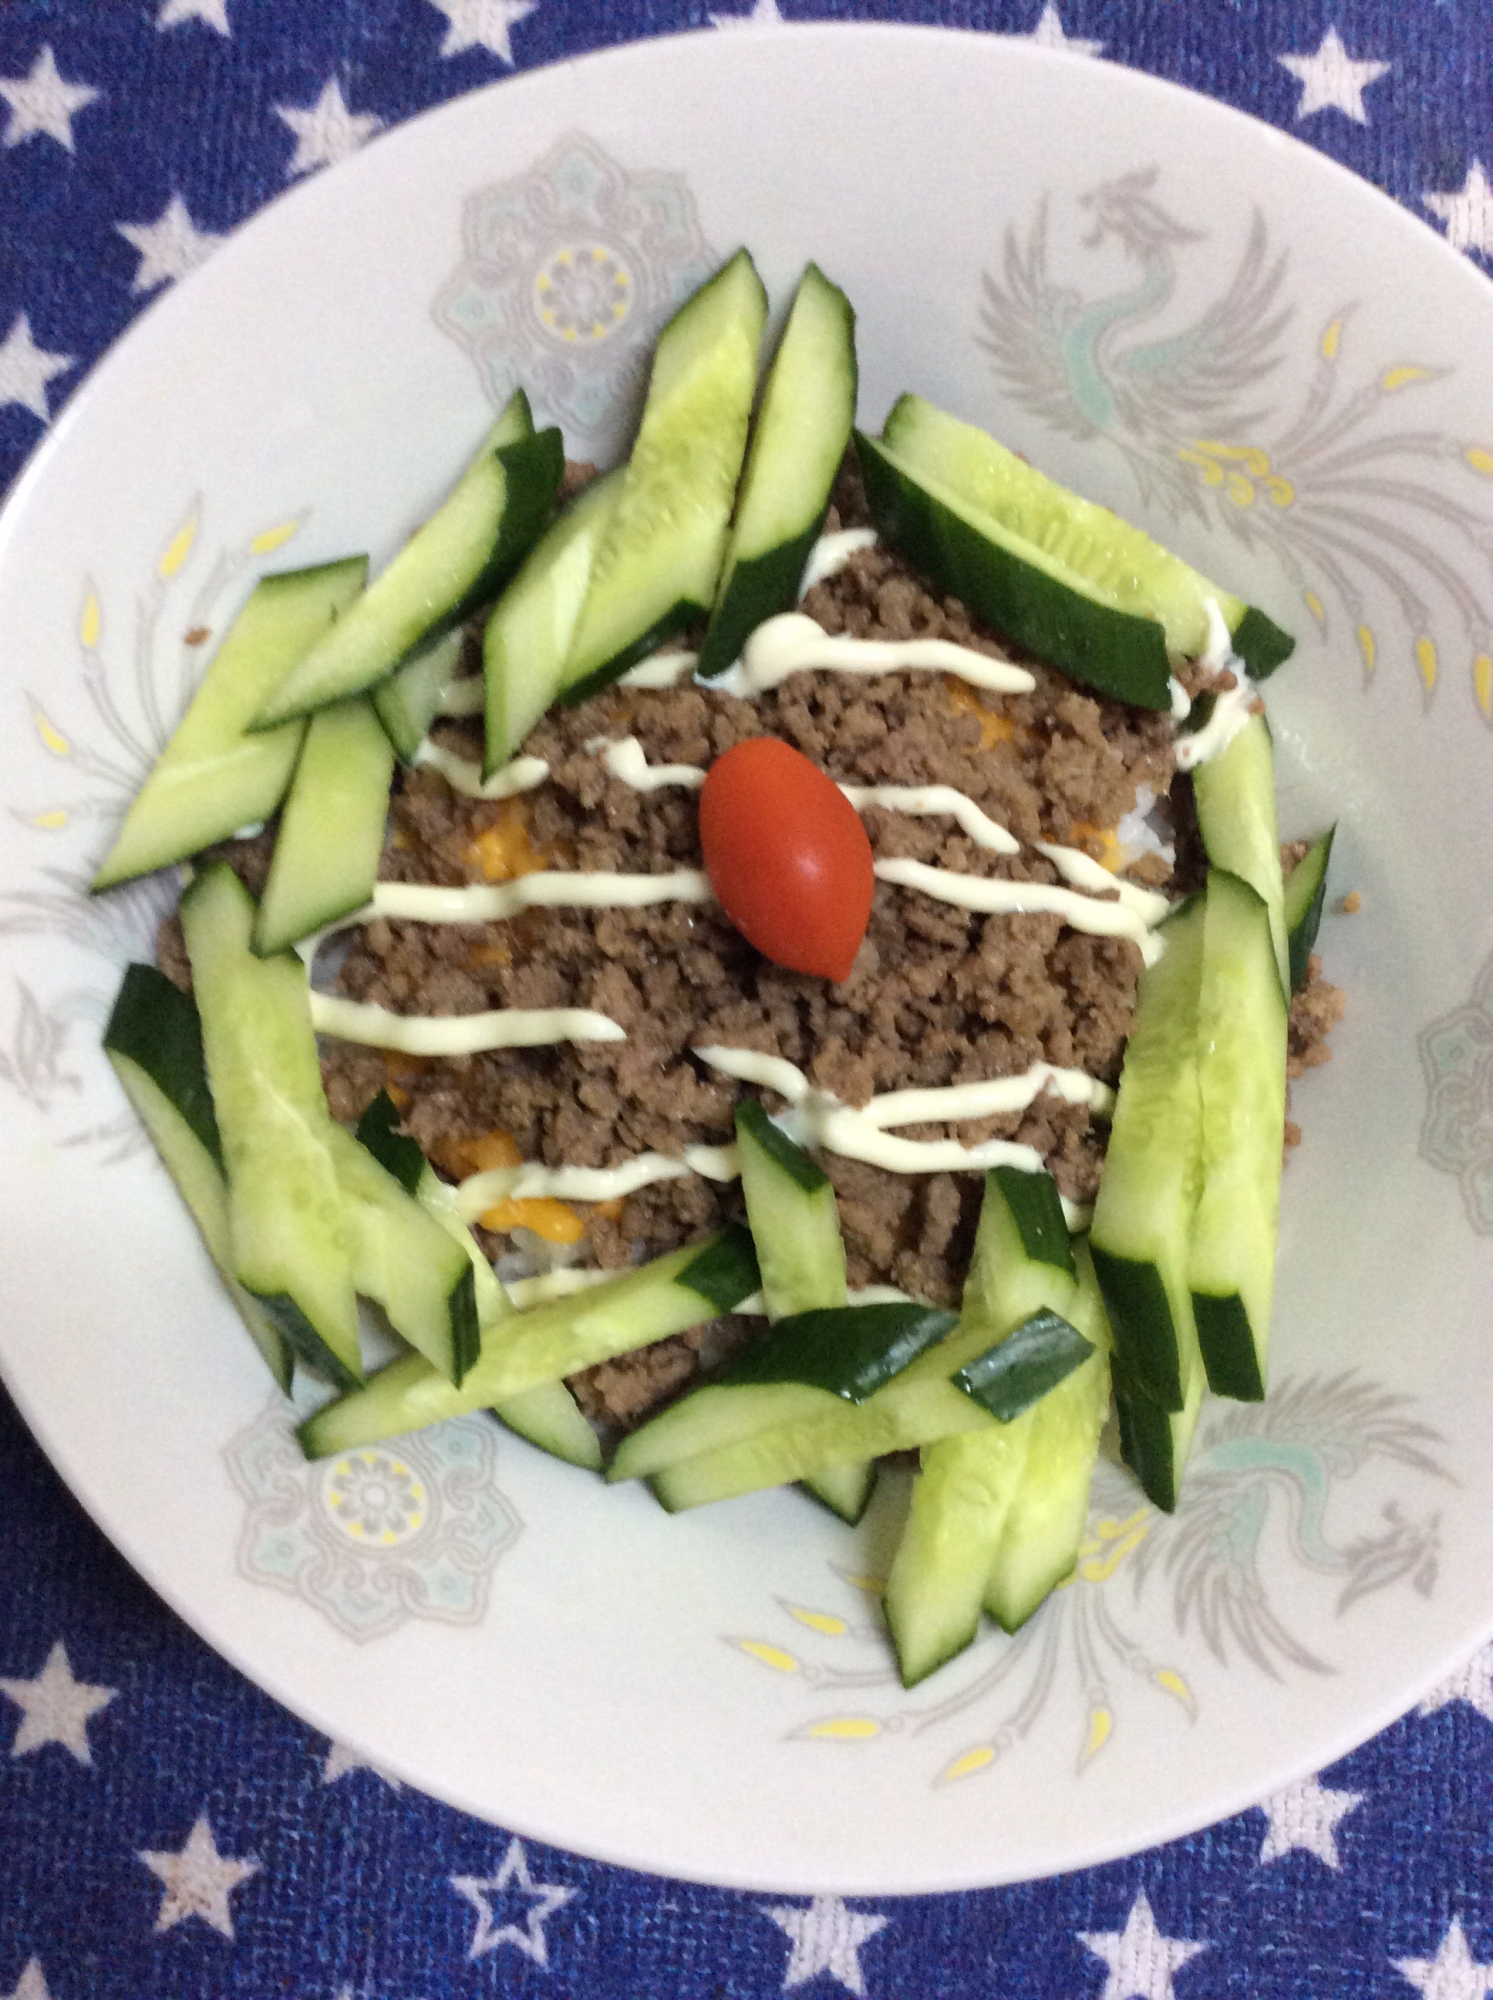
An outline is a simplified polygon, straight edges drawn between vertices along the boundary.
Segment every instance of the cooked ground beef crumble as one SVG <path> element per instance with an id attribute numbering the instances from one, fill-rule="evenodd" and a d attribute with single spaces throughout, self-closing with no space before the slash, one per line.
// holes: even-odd
<path id="1" fill-rule="evenodd" d="M 936 1086 L 1020 1073 L 1040 1059 L 1117 1083 L 1142 961 L 1132 942 L 1071 930 L 1053 915 L 981 916 L 878 881 L 868 932 L 844 984 L 790 972 L 765 961 L 712 905 L 530 911 L 505 924 L 433 925 L 377 919 L 352 936 L 336 980 L 341 993 L 403 1012 L 461 1014 L 502 1007 L 599 1009 L 623 1025 L 626 1040 L 416 1061 L 345 1043 L 326 1044 L 322 1067 L 333 1115 L 351 1124 L 380 1089 L 391 1085 L 406 1126 L 436 1163 L 456 1175 L 464 1146 L 500 1131 L 524 1160 L 589 1167 L 731 1139 L 738 1086 L 707 1069 L 690 1050 L 714 1042 L 785 1057 L 850 1106 L 889 1089 Z M 1029 695 L 993 695 L 926 671 L 863 678 L 803 672 L 750 702 L 694 684 L 663 692 L 616 686 L 573 710 L 548 714 L 523 747 L 550 764 L 549 781 L 516 801 L 472 801 L 427 769 L 397 777 L 381 878 L 456 885 L 541 866 L 639 874 L 701 865 L 695 792 L 641 792 L 611 776 L 587 742 L 636 735 L 650 763 L 707 764 L 748 736 L 779 735 L 844 783 L 958 787 L 1025 844 L 1011 857 L 980 849 L 950 820 L 865 809 L 873 852 L 1005 879 L 1059 883 L 1055 867 L 1026 844 L 1039 839 L 1082 847 L 1100 858 L 1142 788 L 1171 800 L 1176 863 L 1148 853 L 1130 868 L 1131 878 L 1176 892 L 1202 879 L 1188 783 L 1173 784 L 1172 720 L 1089 693 L 995 639 L 961 604 L 930 591 L 893 553 L 874 545 L 809 593 L 802 607 L 829 631 L 867 637 L 942 637 L 1030 667 L 1038 685 Z M 983 1182 L 977 1174 L 896 1175 L 830 1154 L 821 1160 L 836 1189 L 851 1287 L 886 1282 L 934 1303 L 957 1304 L 972 1242 Z M 656 1183 L 620 1201 L 580 1208 L 583 1259 L 611 1269 L 670 1251 L 741 1213 L 740 1189 L 695 1177 Z M 628 1427 L 741 1339 L 751 1323 L 731 1318 L 594 1368 L 571 1383 L 586 1414 L 609 1429 Z M 1012 1138 L 1038 1149 L 1067 1197 L 1093 1199 L 1106 1135 L 1086 1110 L 1044 1095 L 1023 1114 L 960 1123 L 960 1139 Z M 1344 1004 L 1313 958 L 1309 983 L 1290 1008 L 1290 1075 L 1329 1059 L 1326 1039 Z M 259 892 L 273 837 L 218 849 Z M 184 986 L 189 973 L 174 919 L 161 933 L 161 964 Z M 480 727 L 445 721 L 436 732 L 449 748 L 480 758 Z M 857 495 L 843 484 L 829 526 L 858 517 Z M 513 1247 L 511 1236 L 478 1231 L 494 1258 Z M 945 1137 L 942 1127 L 906 1127 L 907 1138 Z"/>

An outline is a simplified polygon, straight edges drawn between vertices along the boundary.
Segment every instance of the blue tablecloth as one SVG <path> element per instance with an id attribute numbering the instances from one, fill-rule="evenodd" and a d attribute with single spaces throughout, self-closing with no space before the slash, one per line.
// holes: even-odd
<path id="1" fill-rule="evenodd" d="M 1093 2000 L 1476 1998 L 1493 1990 L 1493 1647 L 1405 1720 L 1315 1779 L 1198 1836 L 1097 1870 L 1003 1890 L 879 1902 L 729 1893 L 634 1875 L 516 1839 L 404 1790 L 276 1708 L 181 1627 L 102 1539 L 59 1483 L 0 1390 L 0 2000 L 271 2000 L 402 2000 L 485 1993 L 743 2000 L 800 1989 L 894 2000 L 1093 1996 Z M 1486 268 L 1493 246 L 1493 0 L 1056 0 L 922 0 L 710 9 L 699 0 L 178 0 L 0 0 L 0 491 L 90 366 L 141 307 L 272 195 L 416 111 L 506 74 L 600 46 L 679 29 L 771 31 L 781 17 L 900 18 L 1062 41 L 1213 94 L 1304 138 L 1391 193 Z"/>

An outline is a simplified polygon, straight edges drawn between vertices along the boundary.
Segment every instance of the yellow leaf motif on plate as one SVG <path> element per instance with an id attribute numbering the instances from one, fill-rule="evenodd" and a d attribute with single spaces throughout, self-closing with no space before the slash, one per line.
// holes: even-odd
<path id="1" fill-rule="evenodd" d="M 1242 474 L 1236 471 L 1229 474 L 1227 482 L 1227 490 L 1230 498 L 1240 507 L 1247 507 L 1253 504 L 1256 494 L 1255 485 Z"/>
<path id="2" fill-rule="evenodd" d="M 1090 1712 L 1087 1738 L 1080 1759 L 1080 1766 L 1086 1765 L 1103 1749 L 1110 1737 L 1113 1727 L 1113 1714 L 1106 1706 L 1095 1706 Z"/>
<path id="3" fill-rule="evenodd" d="M 1330 362 L 1334 362 L 1338 354 L 1344 323 L 1343 318 L 1339 317 L 1329 323 L 1321 336 L 1320 351 L 1322 358 Z"/>
<path id="4" fill-rule="evenodd" d="M 1377 663 L 1377 645 L 1374 633 L 1367 624 L 1361 624 L 1356 630 L 1366 673 L 1373 674 Z"/>
<path id="5" fill-rule="evenodd" d="M 1304 594 L 1306 604 L 1312 615 L 1320 625 L 1325 626 L 1326 620 L 1326 611 L 1321 599 L 1314 591 L 1307 590 Z"/>
<path id="6" fill-rule="evenodd" d="M 836 1741 L 863 1741 L 881 1734 L 882 1724 L 874 1718 L 865 1716 L 844 1716 L 831 1718 L 811 1724 L 802 1734 L 812 1739 Z"/>
<path id="7" fill-rule="evenodd" d="M 1404 364 L 1388 369 L 1381 378 L 1380 386 L 1383 393 L 1391 394 L 1417 381 L 1432 379 L 1433 371 L 1415 364 Z"/>
<path id="8" fill-rule="evenodd" d="M 1434 692 L 1438 670 L 1438 658 L 1435 644 L 1429 636 L 1422 635 L 1416 642 L 1415 651 L 1416 662 L 1427 694 Z"/>
<path id="9" fill-rule="evenodd" d="M 52 723 L 42 708 L 33 700 L 31 704 L 33 720 L 39 737 L 45 749 L 51 754 L 58 757 L 69 757 L 72 753 L 72 747 L 69 741 Z"/>
<path id="10" fill-rule="evenodd" d="M 1178 454 L 1181 460 L 1196 467 L 1201 471 L 1205 484 L 1214 487 L 1221 485 L 1224 475 L 1221 467 L 1201 450 L 1181 448 Z"/>
<path id="11" fill-rule="evenodd" d="M 1273 504 L 1282 509 L 1289 508 L 1295 501 L 1295 489 L 1292 483 L 1282 475 L 1273 473 L 1264 480 L 1265 489 Z"/>
<path id="12" fill-rule="evenodd" d="M 1486 477 L 1493 477 L 1493 451 L 1477 446 L 1468 446 L 1465 453 L 1468 464 L 1473 470 Z"/>
<path id="13" fill-rule="evenodd" d="M 729 1642 L 775 1671 L 786 1674 L 798 1672 L 800 1664 L 796 1657 L 779 1647 L 768 1642 L 746 1639 L 735 1639 Z"/>
<path id="14" fill-rule="evenodd" d="M 951 1761 L 939 1775 L 935 1782 L 941 1784 L 953 1783 L 988 1767 L 994 1760 L 996 1753 L 992 1745 L 982 1744 L 965 1751 Z"/>
<path id="15" fill-rule="evenodd" d="M 1473 671 L 1475 695 L 1479 708 L 1485 719 L 1493 720 L 1493 656 L 1482 652 L 1475 658 Z"/>
<path id="16" fill-rule="evenodd" d="M 1190 1714 L 1195 1713 L 1196 1705 L 1191 1689 L 1181 1675 L 1171 1668 L 1162 1667 L 1155 1669 L 1154 1676 L 1156 1683 L 1184 1706 Z"/>
<path id="17" fill-rule="evenodd" d="M 844 1580 L 855 1588 L 869 1595 L 879 1598 L 884 1595 L 885 1587 L 884 1579 L 845 1572 L 841 1572 Z"/>
<path id="18" fill-rule="evenodd" d="M 85 595 L 79 618 L 79 639 L 85 650 L 92 651 L 97 647 L 101 636 L 102 619 L 100 602 L 95 591 L 90 587 Z"/>
<path id="19" fill-rule="evenodd" d="M 196 538 L 198 521 L 195 509 L 170 540 L 158 563 L 158 574 L 163 579 L 170 579 L 176 575 L 188 557 Z"/>
<path id="20" fill-rule="evenodd" d="M 251 551 L 257 555 L 265 555 L 282 546 L 298 532 L 304 521 L 304 515 L 299 515 L 252 536 L 250 543 Z"/>
<path id="21" fill-rule="evenodd" d="M 844 1636 L 849 1629 L 847 1622 L 841 1617 L 786 1603 L 784 1607 L 794 1619 L 813 1630 L 829 1636 Z"/>
<path id="22" fill-rule="evenodd" d="M 31 824 L 39 830 L 54 831 L 64 829 L 69 824 L 69 815 L 67 811 L 60 808 L 31 815 Z"/>
<path id="23" fill-rule="evenodd" d="M 1122 1559 L 1142 1542 L 1150 1531 L 1152 1520 L 1149 1509 L 1142 1508 L 1122 1522 L 1106 1517 L 1096 1524 L 1095 1535 L 1080 1546 L 1078 1573 L 1086 1582 L 1103 1582 L 1113 1575 Z"/>

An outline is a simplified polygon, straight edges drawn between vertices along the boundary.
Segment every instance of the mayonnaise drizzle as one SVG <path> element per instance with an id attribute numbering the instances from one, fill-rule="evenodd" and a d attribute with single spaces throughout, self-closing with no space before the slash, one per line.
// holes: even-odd
<path id="1" fill-rule="evenodd" d="M 400 1015 L 374 1004 L 353 1001 L 314 990 L 309 994 L 313 1029 L 335 1038 L 420 1056 L 455 1056 L 502 1048 L 549 1046 L 565 1042 L 600 1042 L 626 1040 L 625 1030 L 608 1015 L 585 1009 L 503 1009 L 458 1016 Z"/>
<path id="2" fill-rule="evenodd" d="M 799 584 L 797 596 L 800 602 L 815 585 L 830 578 L 844 569 L 855 554 L 876 544 L 878 537 L 876 531 L 869 527 L 858 527 L 821 535 L 812 547 Z"/>
<path id="3" fill-rule="evenodd" d="M 609 774 L 640 792 L 650 792 L 674 786 L 697 789 L 704 784 L 706 773 L 702 767 L 684 764 L 650 764 L 640 741 L 635 735 L 615 740 L 600 736 L 589 739 L 585 746 L 588 753 L 600 756 Z"/>
<path id="4" fill-rule="evenodd" d="M 1221 754 L 1249 721 L 1256 699 L 1256 691 L 1244 672 L 1242 663 L 1235 663 L 1236 685 L 1217 694 L 1207 722 L 1192 734 L 1179 736 L 1175 746 L 1175 761 L 1179 770 L 1189 771 Z"/>
<path id="5" fill-rule="evenodd" d="M 488 779 L 483 779 L 480 765 L 446 749 L 427 738 L 419 745 L 414 758 L 415 766 L 437 770 L 455 791 L 472 798 L 494 800 L 517 795 L 535 789 L 549 779 L 550 767 L 545 760 L 532 756 L 522 756 L 503 766 Z"/>
<path id="6" fill-rule="evenodd" d="M 984 914 L 1054 914 L 1075 929 L 1091 934 L 1126 937 L 1139 947 L 1144 964 L 1149 965 L 1161 956 L 1164 946 L 1134 909 L 1122 901 L 1101 901 L 1079 891 L 1040 884 L 992 879 L 935 867 L 902 857 L 877 861 L 873 869 L 878 879 L 918 891 L 953 905 Z"/>
<path id="7" fill-rule="evenodd" d="M 946 784 L 917 787 L 883 786 L 866 787 L 841 784 L 838 788 L 857 810 L 872 805 L 916 816 L 951 816 L 976 845 L 989 851 L 1011 855 L 1019 851 L 1020 843 L 1008 830 L 989 818 L 968 794 Z"/>
<path id="8" fill-rule="evenodd" d="M 1091 856 L 1079 849 L 1041 841 L 1032 843 L 1073 887 L 1099 892 L 1109 890 L 1117 892 L 1122 903 L 1136 912 L 1148 927 L 1159 923 L 1171 907 L 1169 899 L 1160 893 L 1130 882 L 1110 872 Z"/>
<path id="9" fill-rule="evenodd" d="M 528 908 L 637 908 L 668 901 L 706 902 L 713 898 L 708 878 L 702 871 L 683 869 L 651 874 L 629 874 L 582 871 L 537 871 L 506 883 L 458 887 L 382 882 L 375 886 L 372 907 L 375 914 L 390 918 L 437 923 L 479 923 L 505 920 Z"/>
<path id="10" fill-rule="evenodd" d="M 617 684 L 621 686 L 649 689 L 670 689 L 694 672 L 698 657 L 695 652 L 684 650 L 665 650 L 649 655 L 620 677 Z"/>
<path id="11" fill-rule="evenodd" d="M 946 672 L 990 692 L 1030 692 L 1036 684 L 1033 675 L 1012 663 L 942 639 L 867 640 L 826 633 L 815 620 L 799 612 L 785 612 L 762 623 L 750 634 L 738 663 L 707 685 L 744 699 L 771 689 L 796 672 L 813 669 L 872 675 L 907 669 Z"/>
<path id="12" fill-rule="evenodd" d="M 731 1181 L 740 1176 L 735 1147 L 690 1146 L 676 1159 L 651 1151 L 607 1168 L 547 1167 L 539 1163 L 491 1169 L 466 1178 L 454 1191 L 455 1204 L 464 1221 L 474 1221 L 497 1201 L 547 1198 L 592 1203 L 620 1199 L 658 1182 L 697 1175 L 717 1181 Z"/>
<path id="13" fill-rule="evenodd" d="M 878 1131 L 901 1125 L 952 1122 L 1008 1114 L 1026 1109 L 1046 1090 L 1105 1115 L 1113 1108 L 1114 1095 L 1107 1085 L 1082 1070 L 1059 1067 L 1039 1061 L 1018 1075 L 949 1085 L 902 1090 L 872 1097 L 854 1116 Z M 734 1080 L 753 1083 L 784 1098 L 794 1108 L 817 1096 L 829 1097 L 829 1093 L 817 1092 L 804 1072 L 786 1059 L 757 1051 L 718 1045 L 700 1045 L 693 1051 L 702 1062 Z"/>

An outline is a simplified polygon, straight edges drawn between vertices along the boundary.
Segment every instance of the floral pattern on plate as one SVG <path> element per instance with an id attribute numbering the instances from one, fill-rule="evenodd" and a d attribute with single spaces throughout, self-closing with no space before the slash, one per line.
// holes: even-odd
<path id="1" fill-rule="evenodd" d="M 1420 1155 L 1432 1165 L 1457 1177 L 1470 1223 L 1479 1234 L 1493 1234 L 1493 961 L 1491 957 L 1481 969 L 1468 1001 L 1429 1025 L 1418 1039 L 1427 1088 L 1427 1102 L 1420 1142 Z"/>

